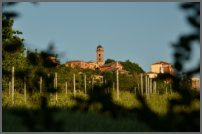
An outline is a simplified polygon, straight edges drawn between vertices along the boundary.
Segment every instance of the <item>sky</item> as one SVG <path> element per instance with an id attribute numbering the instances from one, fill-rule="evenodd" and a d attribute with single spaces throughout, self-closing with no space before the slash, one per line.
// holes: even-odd
<path id="1" fill-rule="evenodd" d="M 189 33 L 192 29 L 186 20 L 186 12 L 179 8 L 180 4 L 179 2 L 40 2 L 36 5 L 29 3 L 23 2 L 11 8 L 12 10 L 20 13 L 20 17 L 15 20 L 14 29 L 22 31 L 24 33 L 20 37 L 25 38 L 25 47 L 33 51 L 36 47 L 40 51 L 47 49 L 49 43 L 54 43 L 55 47 L 55 51 L 59 54 L 59 58 L 62 64 L 68 61 L 74 60 L 91 61 L 91 60 L 96 61 L 96 49 L 98 45 L 102 45 L 104 49 L 104 60 L 109 58 L 121 61 L 129 60 L 138 64 L 147 72 L 149 73 L 151 64 L 160 61 L 166 61 L 173 64 L 173 49 L 172 44 L 177 42 L 179 36 L 185 33 Z M 189 69 L 195 66 L 200 59 L 200 46 L 195 45 L 191 61 L 186 64 L 185 68 Z"/>

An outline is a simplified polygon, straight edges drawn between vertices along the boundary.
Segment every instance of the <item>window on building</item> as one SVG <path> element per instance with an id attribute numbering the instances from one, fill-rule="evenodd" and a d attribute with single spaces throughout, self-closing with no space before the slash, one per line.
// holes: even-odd
<path id="1" fill-rule="evenodd" d="M 99 58 L 101 55 L 102 54 L 99 54 Z"/>

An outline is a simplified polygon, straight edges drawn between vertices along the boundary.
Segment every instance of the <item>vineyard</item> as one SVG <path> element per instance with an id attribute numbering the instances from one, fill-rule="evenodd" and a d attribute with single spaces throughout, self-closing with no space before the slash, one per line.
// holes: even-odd
<path id="1" fill-rule="evenodd" d="M 67 94 L 64 92 L 58 93 L 58 101 L 56 102 L 55 98 L 55 94 L 50 94 L 48 98 L 48 112 L 53 113 L 47 118 L 51 118 L 55 122 L 59 121 L 63 122 L 63 126 L 62 131 L 101 131 L 130 131 L 128 132 L 136 131 L 157 131 L 153 129 L 145 123 L 139 120 L 134 116 L 138 115 L 131 116 L 134 118 L 125 117 L 113 118 L 107 113 L 101 114 L 103 104 L 98 102 L 90 105 L 88 107 L 87 113 L 81 110 L 75 113 L 73 108 L 79 103 L 74 99 L 73 92 L 69 91 L 68 90 Z M 3 119 L 4 124 L 2 129 L 5 131 L 30 131 L 30 127 L 24 124 L 24 118 L 28 118 L 32 117 L 30 121 L 36 118 L 35 122 L 41 124 L 41 128 L 34 128 L 34 131 L 44 131 L 45 122 L 40 122 L 41 118 L 45 118 L 46 113 L 40 112 L 41 110 L 40 93 L 37 93 L 27 96 L 27 102 L 25 105 L 24 99 L 24 95 L 21 93 L 15 92 L 15 103 L 13 106 L 11 103 L 11 96 L 9 96 L 8 92 L 4 91 L 2 95 Z M 168 101 L 173 98 L 179 98 L 179 94 L 175 93 L 167 94 L 166 93 L 161 95 L 153 94 L 145 100 L 146 102 L 151 109 L 151 111 L 157 114 L 162 117 L 166 115 L 168 111 Z M 136 94 L 125 91 L 121 91 L 119 100 L 116 99 L 116 92 L 112 90 L 112 100 L 114 104 L 122 106 L 127 109 L 140 108 L 142 104 L 138 101 Z M 190 112 L 200 110 L 200 100 L 196 100 L 192 102 L 191 107 L 183 106 L 179 106 L 174 109 L 175 113 L 179 113 L 183 111 Z M 84 92 L 80 91 L 81 92 L 77 92 L 75 97 L 82 98 L 88 100 L 90 96 L 86 96 Z M 23 113 L 27 114 L 27 112 L 32 115 L 27 116 L 23 115 Z M 13 120 L 17 125 L 13 126 Z M 54 127 L 56 131 L 60 130 L 56 127 Z M 23 112 L 21 114 L 19 117 L 19 112 Z M 53 112 L 52 109 L 56 109 Z"/>
<path id="2" fill-rule="evenodd" d="M 8 92 L 4 91 L 2 95 L 2 102 L 3 100 L 2 106 L 5 107 L 22 107 L 34 109 L 40 108 L 40 103 L 41 105 L 40 98 L 41 97 L 40 93 L 37 93 L 27 96 L 27 102 L 25 105 L 24 98 L 24 94 L 16 92 L 15 95 L 15 103 L 13 106 L 11 100 L 11 96 L 8 95 Z M 151 109 L 155 112 L 159 114 L 166 114 L 167 110 L 167 104 L 169 99 L 179 97 L 177 96 L 180 96 L 175 93 L 171 94 L 164 94 L 160 95 L 154 94 L 147 98 L 147 102 Z M 74 100 L 73 92 L 68 91 L 67 94 L 63 93 L 58 93 L 58 101 L 56 102 L 55 98 L 55 94 L 50 94 L 49 96 L 48 103 L 48 107 L 49 107 L 70 108 L 76 105 L 76 100 Z M 126 108 L 130 108 L 139 107 L 141 106 L 141 104 L 137 99 L 135 93 L 131 93 L 126 91 L 121 91 L 119 100 L 116 99 L 116 94 L 115 90 L 112 94 L 113 102 Z M 84 94 L 84 92 L 77 92 L 76 95 L 76 97 L 82 98 L 87 100 L 89 96 Z M 196 104 L 191 106 L 195 106 L 196 110 L 200 106 L 198 102 L 196 102 L 194 103 Z"/>
<path id="3" fill-rule="evenodd" d="M 160 73 L 154 78 L 150 78 L 138 64 L 129 60 L 123 61 L 116 61 L 117 65 L 114 71 L 102 71 L 98 68 L 94 69 L 85 69 L 78 66 L 72 67 L 61 64 L 53 44 L 49 44 L 48 48 L 39 52 L 36 47 L 35 51 L 25 47 L 24 39 L 20 38 L 21 31 L 13 30 L 14 19 L 18 14 L 12 11 L 3 11 L 2 18 L 2 106 L 2 128 L 3 132 L 102 132 L 159 132 L 200 131 L 200 90 L 196 89 L 191 86 L 190 78 L 200 73 L 200 61 L 198 66 L 188 71 L 183 68 L 189 59 L 191 54 L 192 44 L 197 42 L 200 43 L 198 17 L 200 17 L 200 3 L 185 3 L 180 7 L 186 10 L 193 10 L 196 15 L 192 17 L 188 17 L 189 23 L 193 26 L 194 32 L 187 35 L 182 35 L 174 45 L 174 59 L 175 75 L 165 74 Z M 2 8 L 15 6 L 16 2 L 8 3 L 4 2 Z M 120 73 L 118 69 L 118 62 L 122 65 L 125 70 L 126 74 Z M 114 62 L 116 60 L 108 59 L 104 63 Z"/>

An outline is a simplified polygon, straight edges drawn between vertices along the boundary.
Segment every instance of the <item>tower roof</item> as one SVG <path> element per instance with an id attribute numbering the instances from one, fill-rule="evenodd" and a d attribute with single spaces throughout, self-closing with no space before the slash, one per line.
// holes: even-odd
<path id="1" fill-rule="evenodd" d="M 98 49 L 99 48 L 104 48 L 100 45 L 96 48 Z"/>

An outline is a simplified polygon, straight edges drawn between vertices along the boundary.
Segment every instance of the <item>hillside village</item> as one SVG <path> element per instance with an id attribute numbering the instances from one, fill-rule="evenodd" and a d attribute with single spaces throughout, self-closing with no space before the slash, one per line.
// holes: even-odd
<path id="1" fill-rule="evenodd" d="M 121 66 L 121 63 L 117 61 L 105 64 L 104 63 L 104 50 L 102 46 L 100 45 L 97 46 L 97 52 L 96 50 L 97 56 L 97 61 L 88 61 L 88 62 L 77 60 L 71 61 L 67 61 L 65 64 L 66 67 L 71 67 L 73 68 L 78 67 L 84 69 L 91 69 L 93 70 L 98 69 L 102 72 L 108 71 L 115 72 L 118 70 L 119 73 L 123 74 L 127 74 L 129 73 L 126 69 L 125 71 L 122 64 Z M 151 64 L 151 71 L 149 72 L 143 73 L 143 76 L 147 76 L 151 79 L 155 78 L 159 75 L 157 74 L 168 74 L 174 76 L 174 68 L 172 64 L 165 61 L 158 61 L 158 62 Z M 191 79 L 191 84 L 193 88 L 195 88 L 199 89 L 200 87 L 200 79 L 195 77 L 194 77 L 192 78 Z M 95 77 L 104 79 L 101 77 L 103 76 L 97 75 L 99 76 L 95 76 Z"/>

